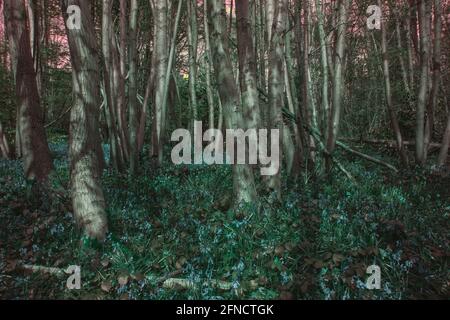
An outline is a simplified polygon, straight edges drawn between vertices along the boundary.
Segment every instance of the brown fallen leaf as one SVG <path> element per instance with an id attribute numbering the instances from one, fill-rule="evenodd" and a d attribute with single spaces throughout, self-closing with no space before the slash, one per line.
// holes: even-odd
<path id="1" fill-rule="evenodd" d="M 101 289 L 106 292 L 108 292 L 112 289 L 112 285 L 111 281 L 103 281 L 101 285 Z"/>
<path id="2" fill-rule="evenodd" d="M 118 283 L 121 285 L 119 286 L 124 286 L 128 284 L 129 280 L 129 276 L 127 275 L 122 275 L 118 277 Z"/>
<path id="3" fill-rule="evenodd" d="M 110 262 L 110 260 L 108 259 L 104 259 L 100 262 L 102 266 L 106 268 L 107 267 L 109 266 Z"/>
<path id="4" fill-rule="evenodd" d="M 275 255 L 279 256 L 283 255 L 283 254 L 285 250 L 284 246 L 279 246 L 277 247 L 276 247 L 274 251 Z"/>
<path id="5" fill-rule="evenodd" d="M 187 262 L 187 261 L 186 257 L 182 257 L 179 259 L 178 260 L 175 265 L 176 269 L 178 270 L 182 269 Z"/>
<path id="6" fill-rule="evenodd" d="M 339 254 L 333 254 L 333 258 L 332 258 L 335 264 L 339 264 L 346 258 L 343 255 Z"/>
<path id="7" fill-rule="evenodd" d="M 10 272 L 15 270 L 17 266 L 18 262 L 17 260 L 7 260 L 7 264 L 5 270 L 5 272 Z"/>
<path id="8" fill-rule="evenodd" d="M 314 268 L 319 269 L 323 268 L 324 266 L 324 265 L 323 261 L 317 260 L 314 264 Z"/>
<path id="9" fill-rule="evenodd" d="M 252 279 L 254 280 L 250 280 L 249 282 L 249 286 L 250 290 L 255 290 L 259 287 L 258 282 L 259 281 Z"/>
<path id="10" fill-rule="evenodd" d="M 133 280 L 139 281 L 143 281 L 145 279 L 145 275 L 139 272 L 137 273 L 132 274 L 132 276 L 131 276 Z"/>

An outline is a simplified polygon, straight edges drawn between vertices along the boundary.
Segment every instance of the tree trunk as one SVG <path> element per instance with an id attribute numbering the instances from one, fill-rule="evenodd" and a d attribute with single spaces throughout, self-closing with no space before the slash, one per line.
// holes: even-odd
<path id="1" fill-rule="evenodd" d="M 87 237 L 99 240 L 104 240 L 108 228 L 105 208 L 106 206 L 100 180 L 104 164 L 103 155 L 98 124 L 100 94 L 99 87 L 98 48 L 91 13 L 91 6 L 86 1 L 78 0 L 61 0 L 64 17 L 67 21 L 67 7 L 74 4 L 80 8 L 82 21 L 81 30 L 67 28 L 67 32 L 71 57 L 72 67 L 74 103 L 71 111 L 70 132 L 70 149 L 72 198 L 74 214 L 78 223 Z"/>
<path id="2" fill-rule="evenodd" d="M 102 25 L 102 46 L 104 62 L 104 74 L 105 92 L 107 104 L 107 120 L 109 132 L 111 156 L 110 157 L 114 167 L 116 170 L 122 172 L 125 167 L 125 158 L 123 146 L 123 142 L 121 139 L 120 129 L 118 119 L 118 107 L 119 99 L 117 95 L 119 91 L 118 84 L 120 69 L 117 59 L 116 42 L 113 31 L 112 10 L 113 0 L 103 0 Z"/>
<path id="3" fill-rule="evenodd" d="M 10 149 L 6 136 L 3 130 L 2 124 L 0 122 L 0 158 L 10 159 L 11 156 Z"/>
<path id="4" fill-rule="evenodd" d="M 196 92 L 196 84 L 198 67 L 197 66 L 197 53 L 198 45 L 197 10 L 197 0 L 188 0 L 188 36 L 189 58 L 189 82 L 190 104 L 194 121 L 198 119 L 198 106 Z"/>
<path id="5" fill-rule="evenodd" d="M 273 20 L 271 21 L 272 28 L 269 55 L 269 79 L 268 83 L 269 87 L 269 124 L 272 129 L 278 129 L 280 134 L 280 145 L 283 145 L 283 137 L 285 136 L 282 112 L 284 104 L 284 79 L 283 72 L 284 50 L 284 35 L 286 31 L 286 26 L 288 7 L 288 0 L 282 0 L 278 1 L 272 0 L 268 0 L 268 6 L 274 8 Z M 276 193 L 278 199 L 281 199 L 281 168 L 277 174 L 266 178 L 267 188 Z M 283 157 L 280 150 L 280 159 L 283 159 Z"/>
<path id="6" fill-rule="evenodd" d="M 420 39 L 421 61 L 421 72 L 416 114 L 416 160 L 419 165 L 424 165 L 426 160 L 425 157 L 425 110 L 428 99 L 429 85 L 429 69 L 430 47 L 430 20 L 431 2 L 427 0 L 420 0 Z"/>
<path id="7" fill-rule="evenodd" d="M 450 145 L 450 109 L 449 107 L 448 113 L 448 117 L 446 129 L 445 131 L 441 149 L 438 159 L 438 166 L 444 166 L 446 162 L 448 157 L 448 153 Z"/>
<path id="8" fill-rule="evenodd" d="M 204 17 L 204 31 L 205 45 L 206 67 L 206 84 L 207 98 L 209 110 L 209 128 L 214 130 L 215 126 L 215 115 L 214 98 L 211 79 L 211 73 L 213 68 L 212 65 L 212 59 L 210 39 L 210 35 L 208 21 L 208 16 L 207 3 L 208 2 L 204 1 L 203 5 L 204 13 L 203 11 Z"/>
<path id="9" fill-rule="evenodd" d="M 387 46 L 386 31 L 386 25 L 383 19 L 381 21 L 381 44 L 382 52 L 383 70 L 385 89 L 386 104 L 392 128 L 397 142 L 397 146 L 402 162 L 406 166 L 408 166 L 408 160 L 406 152 L 403 143 L 403 138 L 394 108 L 392 98 L 390 72 Z M 378 0 L 378 4 L 381 9 L 382 6 L 382 1 Z"/>
<path id="10" fill-rule="evenodd" d="M 233 75 L 227 36 L 226 29 L 226 14 L 224 4 L 224 0 L 208 0 L 209 25 L 211 32 L 211 46 L 215 72 L 220 98 L 223 105 L 226 127 L 232 129 L 243 128 L 244 123 L 242 113 L 242 108 L 239 97 L 238 89 Z M 235 205 L 244 202 L 252 202 L 256 200 L 256 191 L 253 174 L 251 167 L 247 165 L 241 165 L 235 164 L 233 167 L 233 175 L 235 198 Z"/>
<path id="11" fill-rule="evenodd" d="M 17 118 L 20 149 L 20 153 L 23 157 L 24 172 L 27 179 L 35 179 L 41 182 L 45 182 L 53 168 L 50 152 L 42 120 L 42 114 L 36 78 L 36 73 L 34 67 L 30 44 L 30 34 L 27 27 L 24 2 L 13 0 L 6 0 L 4 9 L 6 28 L 10 46 L 10 54 L 12 62 L 12 67 L 15 83 L 15 87 L 18 109 Z"/>
<path id="12" fill-rule="evenodd" d="M 333 80 L 332 110 L 328 128 L 327 151 L 331 157 L 335 149 L 337 136 L 338 136 L 342 110 L 342 104 L 344 88 L 343 68 L 344 64 L 346 48 L 347 20 L 349 4 L 350 0 L 339 0 L 339 13 L 337 33 L 337 40 L 335 58 L 334 66 L 335 65 Z M 331 166 L 331 161 L 330 157 L 327 157 L 327 171 L 330 172 Z"/>
<path id="13" fill-rule="evenodd" d="M 425 162 L 428 156 L 428 151 L 429 145 L 433 137 L 434 123 L 434 114 L 438 101 L 438 95 L 440 86 L 441 72 L 441 44 L 442 16 L 442 12 L 441 1 L 435 0 L 434 3 L 434 20 L 435 24 L 434 29 L 434 40 L 432 64 L 431 89 L 429 100 L 427 106 L 427 119 L 425 128 L 424 145 L 424 160 Z M 431 42 L 431 36 L 430 39 Z"/>
<path id="14" fill-rule="evenodd" d="M 137 66 L 138 62 L 137 49 L 137 44 L 136 40 L 138 32 L 137 28 L 138 4 L 138 0 L 131 0 L 130 8 L 129 43 L 129 47 L 128 51 L 129 55 L 129 126 L 130 152 L 130 171 L 131 175 L 137 174 L 139 159 L 138 139 L 139 121 L 139 113 L 137 95 Z"/>
<path id="15" fill-rule="evenodd" d="M 240 84 L 243 104 L 244 116 L 247 125 L 247 129 L 256 129 L 260 127 L 260 114 L 259 97 L 257 88 L 256 65 L 256 58 L 254 54 L 254 47 L 251 27 L 249 19 L 249 0 L 236 1 L 237 32 L 237 36 L 239 63 L 239 68 Z"/>
<path id="16" fill-rule="evenodd" d="M 163 145 L 164 135 L 163 128 L 164 124 L 162 122 L 164 118 L 163 113 L 164 112 L 163 107 L 165 84 L 165 80 L 167 72 L 168 50 L 168 38 L 167 7 L 167 0 L 160 0 L 155 1 L 154 10 L 154 16 L 155 40 L 154 44 L 155 66 L 154 70 L 155 74 L 155 87 L 153 108 L 152 145 L 152 157 L 154 157 L 158 165 L 161 165 L 163 160 Z"/>
<path id="17" fill-rule="evenodd" d="M 318 18 L 319 35 L 320 41 L 321 56 L 322 76 L 323 77 L 322 84 L 322 97 L 323 117 L 324 131 L 323 129 L 324 136 L 327 136 L 327 124 L 329 117 L 330 113 L 329 96 L 329 70 L 327 54 L 327 39 L 324 26 L 325 21 L 323 10 L 323 3 L 320 3 L 320 0 L 316 0 L 316 7 Z"/>

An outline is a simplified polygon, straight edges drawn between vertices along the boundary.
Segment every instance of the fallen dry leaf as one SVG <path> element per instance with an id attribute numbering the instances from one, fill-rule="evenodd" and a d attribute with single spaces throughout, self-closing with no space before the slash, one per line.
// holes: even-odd
<path id="1" fill-rule="evenodd" d="M 122 275 L 118 277 L 118 283 L 122 286 L 124 286 L 128 284 L 129 280 L 129 276 L 127 275 Z"/>
<path id="2" fill-rule="evenodd" d="M 104 281 L 103 283 L 102 281 L 101 288 L 102 290 L 106 292 L 109 292 L 110 291 L 112 287 L 112 283 L 109 281 Z"/>

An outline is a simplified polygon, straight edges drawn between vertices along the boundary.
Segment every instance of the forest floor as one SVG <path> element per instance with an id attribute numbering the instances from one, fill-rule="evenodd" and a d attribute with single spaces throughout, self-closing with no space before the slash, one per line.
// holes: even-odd
<path id="1" fill-rule="evenodd" d="M 180 167 L 170 166 L 154 171 L 147 165 L 138 177 L 120 176 L 111 172 L 105 174 L 103 184 L 108 207 L 110 232 L 104 244 L 87 243 L 75 226 L 72 214 L 68 184 L 67 145 L 64 139 L 53 139 L 51 146 L 55 161 L 56 171 L 51 205 L 36 198 L 33 187 L 24 180 L 20 161 L 0 161 L 0 298 L 5 299 L 318 299 L 389 299 L 450 298 L 450 176 L 433 175 L 428 171 L 393 174 L 369 163 L 340 156 L 346 168 L 355 175 L 359 185 L 353 184 L 337 171 L 333 182 L 317 181 L 306 175 L 285 185 L 283 204 L 278 204 L 263 196 L 257 205 L 235 212 L 229 207 L 232 188 L 231 169 L 226 166 L 215 167 L 199 166 Z M 23 265 L 43 266 L 64 269 L 71 265 L 81 266 L 82 290 L 67 290 L 66 285 L 67 276 L 37 272 L 24 272 Z M 381 290 L 366 289 L 367 267 L 375 264 L 381 268 Z M 169 278 L 181 279 L 178 286 L 170 285 Z"/>

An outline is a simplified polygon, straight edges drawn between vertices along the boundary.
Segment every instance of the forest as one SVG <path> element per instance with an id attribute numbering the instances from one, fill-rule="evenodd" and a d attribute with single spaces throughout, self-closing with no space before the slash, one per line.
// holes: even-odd
<path id="1" fill-rule="evenodd" d="M 450 299 L 450 0 L 0 0 L 0 300 L 231 300 L 407 300 Z"/>

